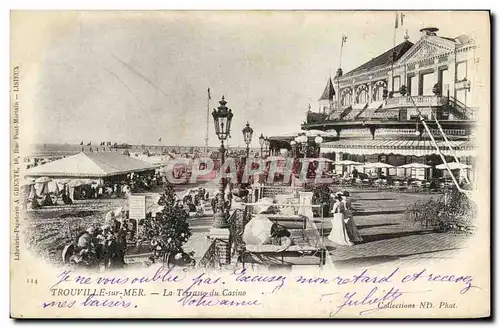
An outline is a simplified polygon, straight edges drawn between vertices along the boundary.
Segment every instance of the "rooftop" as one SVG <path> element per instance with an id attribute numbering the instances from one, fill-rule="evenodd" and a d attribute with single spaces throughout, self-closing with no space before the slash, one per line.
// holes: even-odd
<path id="1" fill-rule="evenodd" d="M 335 91 L 333 85 L 333 83 L 331 77 L 330 77 L 321 96 L 319 100 L 333 100 L 333 99 L 335 95 Z"/>
<path id="2" fill-rule="evenodd" d="M 394 63 L 398 60 L 414 45 L 411 41 L 406 40 L 395 47 L 390 49 L 362 65 L 346 73 L 343 77 L 354 75 L 362 71 L 371 69 L 378 66 L 382 66 L 389 65 L 393 60 L 392 55 L 394 52 Z"/>

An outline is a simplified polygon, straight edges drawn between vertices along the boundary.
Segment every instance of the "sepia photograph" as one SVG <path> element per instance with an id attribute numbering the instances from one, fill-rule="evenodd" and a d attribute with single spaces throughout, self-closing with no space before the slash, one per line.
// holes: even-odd
<path id="1" fill-rule="evenodd" d="M 490 315 L 490 12 L 482 11 L 275 11 L 11 11 L 10 69 L 11 193 L 11 316 L 15 318 L 486 318 Z"/>

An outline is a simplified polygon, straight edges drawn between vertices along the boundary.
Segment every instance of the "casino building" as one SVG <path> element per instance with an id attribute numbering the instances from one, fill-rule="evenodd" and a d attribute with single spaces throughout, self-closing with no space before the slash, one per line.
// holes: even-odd
<path id="1" fill-rule="evenodd" d="M 476 55 L 477 46 L 471 37 L 464 35 L 452 38 L 439 35 L 437 27 L 421 28 L 421 38 L 413 44 L 405 34 L 404 41 L 369 61 L 346 73 L 339 68 L 334 79 L 328 79 L 325 89 L 318 102 L 318 111 L 307 111 L 306 121 L 301 126 L 302 130 L 335 131 L 336 137 L 318 145 L 323 156 L 337 160 L 350 160 L 358 162 L 384 162 L 396 167 L 411 163 L 422 163 L 433 167 L 443 162 L 419 118 L 419 111 L 424 118 L 441 151 L 449 162 L 453 162 L 452 152 L 463 163 L 474 166 L 475 150 L 475 130 L 479 89 L 484 85 L 477 75 L 480 60 Z M 280 148 L 289 143 L 293 144 L 293 137 L 271 137 L 271 147 Z M 436 120 L 438 120 L 454 151 L 450 152 L 448 146 L 439 130 Z M 407 170 L 389 169 L 389 175 L 407 175 Z M 437 170 L 431 169 L 428 175 L 439 174 Z M 473 170 L 469 170 L 469 179 L 473 179 Z"/>

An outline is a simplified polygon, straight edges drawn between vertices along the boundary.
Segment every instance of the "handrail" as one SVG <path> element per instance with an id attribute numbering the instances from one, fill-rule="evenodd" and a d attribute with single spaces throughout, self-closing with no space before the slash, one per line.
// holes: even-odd
<path id="1" fill-rule="evenodd" d="M 452 180 L 456 187 L 458 191 L 459 191 L 465 194 L 472 200 L 471 196 L 468 192 L 461 188 L 456 180 L 456 179 L 448 165 L 448 164 L 445 158 L 431 133 L 429 128 L 425 121 L 425 120 L 420 111 L 414 102 L 413 98 L 410 95 L 409 97 L 412 101 L 419 115 L 421 123 L 422 123 L 428 134 L 431 139 L 432 142 L 443 162 L 452 179 Z"/>
<path id="2" fill-rule="evenodd" d="M 300 207 L 305 207 L 318 208 L 322 206 L 320 205 L 304 205 L 289 203 L 264 204 L 262 203 L 243 203 L 243 205 L 248 206 L 281 206 Z"/>
<path id="3" fill-rule="evenodd" d="M 454 110 L 460 109 L 460 111 L 457 111 L 463 114 L 468 118 L 467 116 L 474 116 L 474 108 L 476 107 L 472 107 L 468 106 L 460 101 L 454 97 L 450 96 L 449 98 L 451 102 L 458 106 L 458 109 L 456 106 L 452 108 L 456 109 Z"/>
<path id="4" fill-rule="evenodd" d="M 435 121 L 442 136 L 443 136 L 444 140 L 448 147 L 450 151 L 453 156 L 456 163 L 459 164 L 461 163 L 459 161 L 455 154 L 455 152 L 451 146 L 447 137 L 442 128 L 442 127 L 436 117 L 435 116 Z M 465 176 L 465 180 L 466 180 L 468 184 L 470 184 L 470 180 L 468 178 L 466 174 Z"/>
<path id="5" fill-rule="evenodd" d="M 216 261 L 217 257 L 216 246 L 217 239 L 214 239 L 209 247 L 203 256 L 200 260 L 197 265 L 197 267 L 202 268 L 216 268 Z"/>

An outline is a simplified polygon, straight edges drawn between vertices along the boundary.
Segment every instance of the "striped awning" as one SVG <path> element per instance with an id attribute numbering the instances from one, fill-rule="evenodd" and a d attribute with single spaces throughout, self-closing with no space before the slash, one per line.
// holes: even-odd
<path id="1" fill-rule="evenodd" d="M 362 155 L 370 155 L 383 153 L 390 154 L 395 154 L 407 156 L 422 156 L 434 154 L 439 154 L 431 140 L 391 140 L 383 139 L 379 140 L 365 139 L 341 139 L 336 141 L 323 143 L 321 147 L 321 153 L 341 152 Z M 470 141 L 448 141 L 455 153 L 453 154 L 449 149 L 445 141 L 436 141 L 437 145 L 442 153 L 445 155 L 455 155 L 459 157 L 466 156 L 476 156 L 474 144 Z"/>
<path id="2" fill-rule="evenodd" d="M 369 104 L 367 108 L 368 109 L 377 109 L 381 108 L 384 102 L 385 101 L 374 101 L 370 103 Z"/>
<path id="3" fill-rule="evenodd" d="M 358 104 L 354 104 L 352 107 L 353 110 L 360 110 L 364 109 L 367 105 L 369 103 L 356 103 Z"/>

